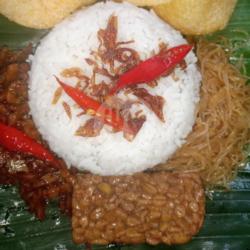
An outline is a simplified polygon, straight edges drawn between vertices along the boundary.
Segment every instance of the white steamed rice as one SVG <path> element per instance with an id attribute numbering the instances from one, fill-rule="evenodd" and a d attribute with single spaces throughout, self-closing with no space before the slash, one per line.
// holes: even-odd
<path id="1" fill-rule="evenodd" d="M 180 33 L 162 21 L 152 13 L 127 3 L 119 4 L 110 1 L 106 3 L 98 3 L 86 9 L 81 10 L 58 25 L 42 40 L 32 60 L 32 67 L 30 72 L 29 101 L 31 112 L 36 125 L 43 137 L 48 143 L 51 149 L 66 161 L 69 165 L 73 165 L 82 170 L 87 170 L 93 173 L 103 175 L 114 175 L 129 174 L 147 169 L 164 162 L 185 142 L 185 138 L 192 129 L 195 119 L 195 113 L 196 105 L 199 99 L 200 75 L 197 69 L 195 56 L 192 51 L 186 58 L 187 66 L 185 72 L 179 69 L 175 69 L 175 75 L 180 79 L 176 81 L 170 76 L 161 78 L 156 88 L 147 88 L 150 93 L 163 96 L 166 101 L 164 108 L 165 123 L 161 122 L 152 111 L 143 106 L 147 119 L 140 131 L 132 142 L 127 141 L 121 133 L 110 133 L 110 129 L 106 125 L 98 137 L 80 137 L 74 135 L 76 130 L 89 118 L 87 115 L 79 117 L 75 116 L 81 111 L 76 108 L 72 111 L 73 115 L 70 121 L 61 104 L 63 99 L 73 107 L 74 103 L 65 93 L 57 105 L 51 105 L 54 93 L 59 86 L 53 75 L 60 76 L 60 72 L 65 68 L 80 67 L 87 75 L 91 76 L 91 69 L 84 59 L 90 56 L 91 50 L 97 50 L 99 43 L 97 37 L 98 29 L 106 27 L 108 18 L 113 14 L 118 17 L 118 41 L 134 40 L 134 43 L 127 45 L 140 53 L 142 59 L 148 58 L 154 49 L 157 53 L 159 42 L 165 42 L 171 47 L 187 42 Z M 75 84 L 74 80 L 60 78 L 69 84 Z"/>

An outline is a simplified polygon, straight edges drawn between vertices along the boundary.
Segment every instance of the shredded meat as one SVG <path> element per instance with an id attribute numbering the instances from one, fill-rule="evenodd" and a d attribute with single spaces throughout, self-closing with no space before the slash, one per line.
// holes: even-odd
<path id="1" fill-rule="evenodd" d="M 165 121 L 163 111 L 164 102 L 165 102 L 164 98 L 160 96 L 154 96 L 149 93 L 146 89 L 142 88 L 137 88 L 133 89 L 133 94 L 139 98 L 146 106 L 154 112 L 159 119 L 163 122 Z"/>

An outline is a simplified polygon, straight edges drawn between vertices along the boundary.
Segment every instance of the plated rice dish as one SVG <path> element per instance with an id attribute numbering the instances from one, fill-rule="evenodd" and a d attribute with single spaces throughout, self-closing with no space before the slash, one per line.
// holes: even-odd
<path id="1" fill-rule="evenodd" d="M 147 119 L 133 141 L 129 141 L 122 137 L 122 132 L 110 133 L 109 127 L 105 127 L 98 136 L 92 138 L 77 136 L 74 134 L 90 115 L 76 116 L 82 111 L 78 108 L 74 108 L 74 102 L 64 94 L 59 102 L 55 106 L 51 104 L 54 93 L 58 87 L 58 83 L 53 75 L 60 76 L 61 72 L 67 68 L 77 67 L 83 70 L 84 74 L 90 78 L 94 68 L 84 60 L 90 57 L 92 52 L 98 49 L 99 43 L 97 34 L 99 30 L 105 28 L 111 15 L 117 16 L 118 28 L 117 42 L 128 41 L 134 41 L 125 46 L 138 52 L 141 60 L 149 58 L 152 53 L 158 53 L 160 44 L 165 43 L 169 48 L 186 43 L 181 34 L 163 22 L 152 13 L 127 3 L 123 4 L 109 3 L 99 3 L 85 10 L 80 11 L 54 28 L 47 37 L 42 40 L 32 60 L 32 66 L 30 74 L 30 89 L 29 93 L 31 112 L 38 129 L 54 151 L 68 163 L 82 170 L 87 170 L 96 174 L 107 175 L 118 175 L 135 173 L 165 162 L 184 142 L 187 135 L 192 129 L 195 119 L 195 110 L 199 97 L 199 89 L 201 77 L 196 65 L 197 60 L 192 51 L 185 59 L 187 67 L 183 70 L 179 67 L 170 75 L 159 79 L 157 87 L 143 86 L 150 94 L 162 96 L 165 100 L 163 111 L 165 122 L 160 121 L 154 113 L 142 104 L 133 104 L 135 111 L 142 109 Z M 62 100 L 66 102 L 72 107 L 72 120 L 68 117 L 61 104 Z M 124 91 L 119 93 L 119 97 L 128 101 L 137 98 L 131 94 L 125 95 Z M 99 74 L 96 85 L 105 82 L 111 85 L 110 80 Z M 77 81 L 76 77 L 64 78 L 63 81 L 75 86 Z"/>

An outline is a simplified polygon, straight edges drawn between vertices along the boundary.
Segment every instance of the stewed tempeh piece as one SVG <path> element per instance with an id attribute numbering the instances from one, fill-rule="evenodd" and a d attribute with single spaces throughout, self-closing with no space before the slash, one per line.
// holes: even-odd
<path id="1" fill-rule="evenodd" d="M 76 243 L 88 243 L 97 244 L 120 243 L 133 244 L 146 242 L 153 245 L 161 243 L 172 244 L 184 243 L 190 240 L 192 236 L 198 232 L 203 222 L 205 210 L 205 198 L 202 184 L 199 175 L 192 173 L 179 173 L 158 172 L 154 173 L 141 173 L 130 176 L 120 176 L 104 177 L 88 174 L 78 174 L 73 193 L 73 215 L 72 220 L 73 234 L 73 238 Z"/>

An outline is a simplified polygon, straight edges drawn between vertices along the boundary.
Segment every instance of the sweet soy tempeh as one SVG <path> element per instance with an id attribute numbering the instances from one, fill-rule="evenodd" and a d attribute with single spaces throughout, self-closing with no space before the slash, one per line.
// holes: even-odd
<path id="1" fill-rule="evenodd" d="M 73 234 L 73 238 L 76 243 L 107 244 L 110 243 L 142 243 L 146 242 L 153 245 L 161 243 L 172 244 L 184 243 L 191 239 L 191 237 L 197 233 L 202 225 L 205 211 L 205 201 L 204 192 L 200 178 L 196 173 L 178 173 L 158 172 L 156 173 L 141 173 L 130 176 L 122 176 L 104 177 L 88 174 L 78 174 L 73 193 L 73 215 L 72 220 Z"/>

